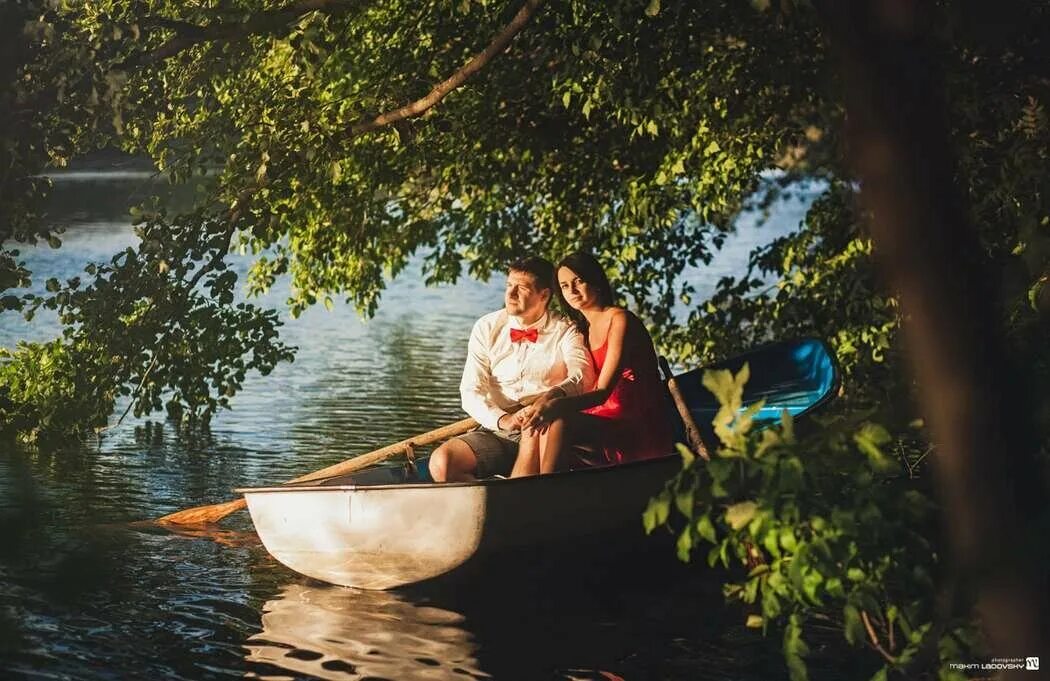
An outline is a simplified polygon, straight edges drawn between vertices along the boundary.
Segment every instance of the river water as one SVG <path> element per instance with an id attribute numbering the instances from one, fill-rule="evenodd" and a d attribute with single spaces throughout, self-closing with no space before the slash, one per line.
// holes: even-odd
<path id="1" fill-rule="evenodd" d="M 329 586 L 306 579 L 277 564 L 261 546 L 245 513 L 230 517 L 217 532 L 175 534 L 132 524 L 189 506 L 229 499 L 233 487 L 277 483 L 462 417 L 456 390 L 472 320 L 501 305 L 502 279 L 426 289 L 411 269 L 388 287 L 377 317 L 366 322 L 345 306 L 312 309 L 283 327 L 282 337 L 299 348 L 295 363 L 281 365 L 269 377 L 252 376 L 229 410 L 218 415 L 207 435 L 188 436 L 162 420 L 127 420 L 99 441 L 74 445 L 57 452 L 8 449 L 0 454 L 0 677 L 68 679 L 178 678 L 495 679 L 785 679 L 777 643 L 741 626 L 742 614 L 723 607 L 718 580 L 698 566 L 681 566 L 665 554 L 601 574 L 567 574 L 558 579 L 508 583 L 496 575 L 459 587 L 368 592 Z M 51 220 L 68 226 L 62 249 L 23 248 L 36 282 L 79 274 L 88 262 L 103 260 L 134 241 L 127 206 L 162 188 L 136 170 L 74 171 L 56 178 Z M 721 277 L 739 270 L 752 246 L 796 228 L 812 195 L 780 201 L 762 230 L 745 220 L 715 264 L 690 274 L 703 294 Z M 55 319 L 42 314 L 31 324 L 9 313 L 0 316 L 0 346 L 12 347 L 18 340 L 46 340 L 59 332 Z M 279 309 L 288 291 L 279 286 L 262 301 Z"/>

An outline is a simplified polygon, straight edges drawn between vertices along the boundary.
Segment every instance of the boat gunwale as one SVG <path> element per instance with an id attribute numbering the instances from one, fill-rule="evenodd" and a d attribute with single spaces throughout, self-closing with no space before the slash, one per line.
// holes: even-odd
<path id="1" fill-rule="evenodd" d="M 542 481 L 562 478 L 570 475 L 593 474 L 623 469 L 627 469 L 668 462 L 674 459 L 681 460 L 681 455 L 676 452 L 669 454 L 636 461 L 568 470 L 541 475 L 524 476 L 516 478 L 488 478 L 464 482 L 439 482 L 399 483 L 372 485 L 310 485 L 308 481 L 293 485 L 284 484 L 264 487 L 244 488 L 234 488 L 234 492 L 239 494 L 258 493 L 312 491 L 357 491 L 403 489 L 457 488 L 485 486 L 510 483 L 517 484 L 528 481 Z"/>

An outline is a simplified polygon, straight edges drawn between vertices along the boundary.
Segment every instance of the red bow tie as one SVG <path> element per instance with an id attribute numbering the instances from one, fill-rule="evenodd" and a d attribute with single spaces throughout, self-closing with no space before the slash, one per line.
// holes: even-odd
<path id="1" fill-rule="evenodd" d="M 536 342 L 538 337 L 538 332 L 536 328 L 533 328 L 526 330 L 511 328 L 510 331 L 510 338 L 512 342 Z"/>

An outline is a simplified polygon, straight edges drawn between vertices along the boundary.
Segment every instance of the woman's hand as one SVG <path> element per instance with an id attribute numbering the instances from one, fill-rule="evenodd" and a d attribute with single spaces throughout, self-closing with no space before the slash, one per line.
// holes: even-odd
<path id="1" fill-rule="evenodd" d="M 561 397 L 552 396 L 548 393 L 539 398 L 531 405 L 524 410 L 525 416 L 522 422 L 522 430 L 531 429 L 535 433 L 544 433 L 549 426 L 551 422 L 560 416 Z"/>

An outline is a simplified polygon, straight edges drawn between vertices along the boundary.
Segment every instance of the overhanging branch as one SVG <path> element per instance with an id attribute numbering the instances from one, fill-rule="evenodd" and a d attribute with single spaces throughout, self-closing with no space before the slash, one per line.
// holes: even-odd
<path id="1" fill-rule="evenodd" d="M 490 45 L 447 79 L 438 84 L 425 96 L 399 108 L 382 114 L 371 119 L 364 119 L 352 125 L 349 130 L 349 138 L 407 119 L 417 117 L 436 105 L 455 89 L 459 87 L 505 49 L 539 7 L 543 0 L 527 0 L 514 17 L 495 38 Z"/>

